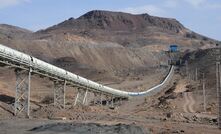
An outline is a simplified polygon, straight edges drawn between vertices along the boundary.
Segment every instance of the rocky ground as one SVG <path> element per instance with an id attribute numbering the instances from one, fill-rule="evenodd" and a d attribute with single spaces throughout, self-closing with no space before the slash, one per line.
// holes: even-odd
<path id="1" fill-rule="evenodd" d="M 130 99 L 129 101 L 116 102 L 114 109 L 108 105 L 107 106 L 94 103 L 98 100 L 91 93 L 89 103 L 85 106 L 80 105 L 73 107 L 72 104 L 76 94 L 75 90 L 69 88 L 66 98 L 67 98 L 66 109 L 64 110 L 54 107 L 53 102 L 53 96 L 52 83 L 46 79 L 41 79 L 37 76 L 32 77 L 33 81 L 32 83 L 33 89 L 31 93 L 32 98 L 31 103 L 31 120 L 24 120 L 22 116 L 16 118 L 13 115 L 14 90 L 14 72 L 7 69 L 2 68 L 1 74 L 1 78 L 0 114 L 1 122 L 0 129 L 5 133 L 54 133 L 54 131 L 58 131 L 61 133 L 71 133 L 74 131 L 81 131 L 83 127 L 86 133 L 95 133 L 101 129 L 102 129 L 102 133 L 112 133 L 116 132 L 127 133 L 135 133 L 139 131 L 141 133 L 184 133 L 220 133 L 220 131 L 217 127 L 217 108 L 215 88 L 215 84 L 209 84 L 215 82 L 215 74 L 213 70 L 214 66 L 215 55 L 211 55 L 215 49 L 208 49 L 208 50 L 190 53 L 185 58 L 189 59 L 188 70 L 186 72 L 186 66 L 181 66 L 176 69 L 174 78 L 168 87 L 166 87 L 164 91 L 151 97 L 146 97 Z M 127 76 L 125 80 L 117 83 L 109 81 L 104 81 L 102 82 L 117 88 L 124 86 L 126 90 L 131 91 L 134 89 L 141 91 L 160 82 L 167 73 L 164 69 L 160 70 L 155 69 L 156 74 L 147 76 Z M 206 111 L 205 112 L 203 106 L 202 87 L 202 76 L 198 73 L 197 81 L 194 73 L 197 66 L 199 72 L 204 72 L 205 72 L 207 99 Z M 3 84 L 10 80 L 10 84 Z M 77 125 L 80 129 L 75 129 Z M 38 85 L 41 85 L 40 89 Z"/>
<path id="2" fill-rule="evenodd" d="M 22 116 L 16 118 L 13 115 L 13 111 L 12 106 L 7 104 L 13 100 L 8 99 L 8 102 L 1 102 L 1 115 L 0 113 L 1 121 L 0 129 L 5 133 L 39 133 L 52 133 L 56 132 L 65 133 L 81 132 L 86 134 L 89 133 L 96 133 L 99 131 L 103 133 L 151 133 L 203 133 L 220 133 L 220 131 L 217 127 L 217 123 L 216 108 L 209 106 L 211 111 L 209 112 L 205 112 L 201 109 L 195 109 L 200 105 L 190 101 L 196 100 L 196 94 L 192 92 L 192 99 L 188 99 L 190 98 L 191 89 L 189 88 L 192 83 L 182 79 L 179 74 L 176 74 L 173 81 L 164 91 L 151 97 L 135 98 L 128 101 L 116 102 L 114 109 L 109 106 L 111 105 L 103 105 L 90 103 L 86 106 L 82 106 L 80 105 L 73 107 L 68 102 L 65 111 L 55 107 L 54 108 L 53 101 L 37 102 L 32 101 L 31 108 L 31 120 L 24 120 Z"/>
<path id="3" fill-rule="evenodd" d="M 15 77 L 13 68 L 0 68 L 0 133 L 7 134 L 15 133 L 19 134 L 28 133 L 52 133 L 56 132 L 65 133 L 72 133 L 77 131 L 83 133 L 132 133 L 157 133 L 161 134 L 170 133 L 221 133 L 217 126 L 217 104 L 215 68 L 216 49 L 209 49 L 215 47 L 221 43 L 217 41 L 198 34 L 186 28 L 175 19 L 154 17 L 147 14 L 135 15 L 123 13 L 103 11 L 91 11 L 76 19 L 72 18 L 44 30 L 33 32 L 17 27 L 6 25 L 0 25 L 0 43 L 19 50 L 55 65 L 105 85 L 128 91 L 143 91 L 159 83 L 168 72 L 168 45 L 177 43 L 181 52 L 179 56 L 182 60 L 182 65 L 177 67 L 175 76 L 169 86 L 164 89 L 164 91 L 151 97 L 134 98 L 127 101 L 116 102 L 115 107 L 97 105 L 98 99 L 91 93 L 89 93 L 88 105 L 84 106 L 79 105 L 74 107 L 72 105 L 76 96 L 76 89 L 68 87 L 66 97 L 67 101 L 65 110 L 54 107 L 53 102 L 53 82 L 46 78 L 41 78 L 36 75 L 32 75 L 31 90 L 31 119 L 23 119 L 24 116 L 14 117 L 14 112 L 13 108 L 15 92 Z M 206 86 L 206 108 L 204 110 L 202 85 L 203 83 L 203 73 L 205 78 L 204 82 Z"/>

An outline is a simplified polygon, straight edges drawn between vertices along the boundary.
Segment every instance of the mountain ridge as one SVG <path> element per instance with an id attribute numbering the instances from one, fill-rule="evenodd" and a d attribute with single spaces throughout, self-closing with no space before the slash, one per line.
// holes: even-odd
<path id="1" fill-rule="evenodd" d="M 157 17 L 148 15 L 149 14 L 142 14 L 136 15 L 127 13 L 98 10 L 94 10 L 89 12 L 88 12 L 81 16 L 76 19 L 71 18 L 54 26 L 53 26 L 41 31 L 46 31 L 54 30 L 58 28 L 63 28 L 71 26 L 74 28 L 78 29 L 100 29 L 112 31 L 131 31 L 142 30 L 146 28 L 148 26 L 155 26 L 159 27 L 176 32 L 178 32 L 183 29 L 184 29 L 184 26 L 179 22 L 175 19 Z"/>
<path id="2" fill-rule="evenodd" d="M 180 22 L 175 19 L 158 17 L 147 14 L 140 14 L 136 15 L 128 13 L 118 12 L 99 10 L 92 10 L 77 18 L 71 18 L 48 28 L 36 32 L 35 35 L 40 38 L 50 37 L 53 35 L 65 36 L 62 38 L 70 38 L 68 39 L 76 38 L 72 36 L 79 36 L 87 39 L 91 39 L 97 41 L 105 41 L 114 42 L 119 44 L 125 47 L 141 47 L 149 45 L 158 44 L 180 44 L 183 46 L 194 44 L 195 48 L 198 47 L 204 46 L 209 43 L 209 46 L 216 44 L 218 41 L 202 35 L 196 33 L 183 26 Z M 189 40 L 193 40 L 190 43 Z"/>

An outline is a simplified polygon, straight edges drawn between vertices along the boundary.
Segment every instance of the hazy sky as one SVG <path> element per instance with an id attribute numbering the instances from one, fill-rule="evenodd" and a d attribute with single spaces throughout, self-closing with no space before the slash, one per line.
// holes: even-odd
<path id="1" fill-rule="evenodd" d="M 122 11 L 137 14 L 143 13 L 147 13 L 151 15 L 164 17 L 175 18 L 180 21 L 183 25 L 192 30 L 199 33 L 216 39 L 221 40 L 221 0 L 0 0 L 0 24 L 3 23 L 18 26 L 34 31 L 41 29 L 43 29 L 61 22 L 71 17 L 77 18 L 88 11 L 98 9 L 116 11 Z"/>

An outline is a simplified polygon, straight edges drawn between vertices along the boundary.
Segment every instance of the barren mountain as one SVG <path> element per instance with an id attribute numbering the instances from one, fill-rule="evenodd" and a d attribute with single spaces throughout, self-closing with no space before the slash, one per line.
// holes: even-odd
<path id="1" fill-rule="evenodd" d="M 49 28 L 32 33 L 32 32 L 17 27 L 5 25 L 1 25 L 0 42 L 1 43 L 25 52 L 51 63 L 64 68 L 78 74 L 97 80 L 101 78 L 104 80 L 107 79 L 113 80 L 124 79 L 129 76 L 133 77 L 150 73 L 151 68 L 166 66 L 168 57 L 164 52 L 167 50 L 170 44 L 175 43 L 179 45 L 181 51 L 190 50 L 203 49 L 213 47 L 220 42 L 203 36 L 202 36 L 189 30 L 176 20 L 175 19 L 155 17 L 147 14 L 134 15 L 126 13 L 95 10 L 96 11 L 91 11 L 75 19 L 71 18 L 63 22 Z"/>
<path id="2" fill-rule="evenodd" d="M 31 31 L 21 28 L 18 27 L 5 24 L 0 24 L 0 28 L 1 32 L 2 35 L 6 35 L 14 37 L 16 37 L 22 34 L 22 35 L 26 35 L 32 33 Z"/>
<path id="3" fill-rule="evenodd" d="M 219 133 L 220 131 L 214 129 L 217 122 L 216 116 L 217 110 L 215 82 L 215 46 L 221 45 L 221 42 L 209 38 L 196 33 L 188 29 L 175 19 L 157 17 L 146 14 L 135 15 L 121 12 L 99 11 L 95 10 L 87 13 L 75 19 L 71 18 L 46 29 L 34 32 L 13 26 L 5 25 L 0 25 L 0 43 L 19 50 L 43 60 L 100 83 L 116 88 L 129 91 L 139 91 L 150 88 L 160 82 L 167 73 L 169 68 L 167 51 L 170 44 L 178 44 L 183 62 L 188 61 L 188 66 L 181 65 L 176 70 L 173 80 L 165 90 L 154 96 L 137 98 L 126 101 L 112 109 L 93 104 L 101 98 L 88 97 L 89 106 L 79 106 L 72 108 L 73 101 L 76 96 L 76 90 L 72 87 L 67 87 L 66 94 L 66 103 L 67 107 L 72 107 L 61 111 L 53 106 L 53 82 L 45 78 L 40 78 L 36 75 L 32 75 L 31 88 L 31 115 L 35 120 L 23 121 L 19 121 L 19 125 L 15 125 L 14 120 L 3 120 L 1 127 L 9 133 L 23 133 L 31 128 L 36 127 L 36 122 L 42 125 L 42 120 L 36 121 L 35 118 L 67 117 L 68 120 L 73 120 L 77 122 L 88 121 L 103 123 L 129 123 L 134 122 L 140 126 L 147 128 L 153 133 Z M 7 118 L 13 118 L 13 110 L 15 81 L 14 71 L 7 68 L 0 68 L 0 119 Z M 203 83 L 203 72 L 205 77 L 206 97 L 206 113 L 204 110 L 203 104 L 204 100 L 202 87 Z M 188 129 L 194 126 L 195 129 Z"/>
<path id="4" fill-rule="evenodd" d="M 42 38 L 42 34 L 47 37 L 51 37 L 48 35 L 57 34 L 62 34 L 71 38 L 69 39 L 71 40 L 72 35 L 79 35 L 79 36 L 96 40 L 107 41 L 115 42 L 123 46 L 130 47 L 141 47 L 153 45 L 167 45 L 173 43 L 179 44 L 184 48 L 187 44 L 190 49 L 200 47 L 204 47 L 209 44 L 210 46 L 216 44 L 216 41 L 200 35 L 191 31 L 184 27 L 181 23 L 174 19 L 167 18 L 163 18 L 151 16 L 147 14 L 134 15 L 127 13 L 117 12 L 103 11 L 99 11 L 95 10 L 87 13 L 83 15 L 76 19 L 71 18 L 61 23 L 44 30 L 38 31 L 37 34 Z"/>
<path id="5" fill-rule="evenodd" d="M 131 15 L 133 14 L 119 12 L 101 11 L 96 11 L 96 10 L 87 13 L 80 17 L 76 19 L 71 18 L 55 26 L 49 28 L 45 30 L 45 32 L 49 32 L 57 30 L 62 28 L 65 32 L 65 30 L 72 32 L 70 31 L 75 31 L 79 30 L 80 31 L 87 30 L 91 31 L 92 30 L 106 30 L 106 32 L 124 32 L 142 32 L 146 31 L 149 27 L 156 27 L 171 31 L 178 33 L 185 28 L 179 22 L 174 19 L 170 19 L 164 18 L 154 17 L 147 14 L 135 15 Z M 72 29 L 69 28 L 72 27 Z"/>

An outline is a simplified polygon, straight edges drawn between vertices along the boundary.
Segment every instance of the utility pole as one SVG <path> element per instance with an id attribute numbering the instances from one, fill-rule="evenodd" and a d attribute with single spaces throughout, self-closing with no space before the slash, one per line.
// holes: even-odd
<path id="1" fill-rule="evenodd" d="M 205 84 L 205 77 L 203 72 L 203 96 L 204 108 L 204 112 L 206 112 L 206 97 Z"/>
<path id="2" fill-rule="evenodd" d="M 216 52 L 216 78 L 217 94 L 218 110 L 218 128 L 221 129 L 221 64 L 220 66 L 221 55 L 220 51 L 221 47 L 220 49 L 220 43 L 217 47 Z"/>
<path id="3" fill-rule="evenodd" d="M 186 59 L 185 63 L 186 67 L 186 75 L 188 78 L 189 73 L 188 72 L 188 61 Z"/>
<path id="4" fill-rule="evenodd" d="M 186 75 L 189 82 L 193 80 L 194 80 L 194 70 L 192 73 L 190 70 L 187 59 L 185 62 L 186 68 Z"/>
<path id="5" fill-rule="evenodd" d="M 218 94 L 219 102 L 219 120 L 218 118 L 219 122 L 218 120 L 219 128 L 220 130 L 221 128 L 221 73 L 220 69 L 221 71 L 221 67 L 219 64 L 219 96 Z"/>
<path id="6" fill-rule="evenodd" d="M 196 66 L 195 76 L 195 80 L 198 81 L 198 68 Z"/>
<path id="7" fill-rule="evenodd" d="M 219 97 L 219 93 L 220 83 L 220 74 L 219 76 L 220 72 L 220 62 L 216 62 L 216 80 L 217 94 L 217 99 Z"/>
<path id="8" fill-rule="evenodd" d="M 217 93 L 218 108 L 218 126 L 220 130 L 221 128 L 221 74 L 220 70 L 221 72 L 220 68 L 221 70 L 220 62 L 216 62 L 216 79 Z"/>

